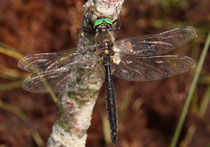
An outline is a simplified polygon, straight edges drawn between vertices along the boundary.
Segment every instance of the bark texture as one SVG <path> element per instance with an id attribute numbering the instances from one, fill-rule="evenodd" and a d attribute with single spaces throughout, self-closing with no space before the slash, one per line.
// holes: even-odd
<path id="1" fill-rule="evenodd" d="M 90 125 L 91 117 L 94 106 L 98 96 L 99 91 L 104 81 L 105 76 L 104 73 L 104 69 L 100 67 L 91 69 L 86 69 L 79 66 L 77 63 L 73 68 L 69 78 L 70 83 L 66 87 L 68 92 L 60 94 L 58 103 L 57 105 L 59 114 L 56 123 L 54 124 L 50 138 L 48 140 L 48 147 L 56 147 L 60 146 L 67 147 L 84 147 L 86 143 L 87 136 L 86 132 Z M 117 18 L 121 10 L 122 5 L 125 0 L 88 0 L 84 5 L 82 9 L 83 10 L 82 25 L 87 28 L 92 28 L 92 24 L 99 16 L 103 16 L 108 18 L 113 21 Z M 85 52 L 83 47 L 95 44 L 95 33 L 82 30 L 79 38 L 77 47 L 79 52 Z M 81 61 L 82 64 L 82 58 Z"/>

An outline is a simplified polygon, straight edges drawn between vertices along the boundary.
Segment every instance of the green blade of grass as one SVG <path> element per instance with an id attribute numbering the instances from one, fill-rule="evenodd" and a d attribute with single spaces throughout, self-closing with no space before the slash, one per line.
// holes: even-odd
<path id="1" fill-rule="evenodd" d="M 12 105 L 5 103 L 1 101 L 0 102 L 0 108 L 4 109 L 11 112 L 15 114 L 23 120 L 26 121 L 28 118 L 26 114 L 24 112 Z"/>
<path id="2" fill-rule="evenodd" d="M 21 87 L 22 82 L 23 82 L 22 78 L 26 77 L 25 76 L 14 70 L 6 67 L 1 67 L 0 70 L 0 77 L 5 78 L 10 80 L 13 79 L 20 79 L 21 77 L 21 80 L 5 84 L 0 84 L 0 90 L 5 91 L 10 90 Z M 17 50 L 2 42 L 0 42 L 0 53 L 7 55 L 16 59 L 19 60 L 24 57 L 23 56 L 23 55 L 18 52 Z M 1 108 L 8 111 L 13 113 L 25 121 L 28 120 L 28 116 L 22 111 L 14 106 L 0 101 L 0 108 Z M 43 140 L 41 138 L 38 132 L 34 132 L 32 135 L 34 140 L 39 147 L 44 146 Z M 44 85 L 48 87 L 50 95 L 55 103 L 57 102 L 57 98 L 55 94 L 50 88 L 45 79 L 43 82 Z"/>
<path id="3" fill-rule="evenodd" d="M 0 53 L 2 53 L 9 56 L 14 58 L 18 60 L 24 57 L 23 56 L 23 55 L 18 52 L 18 51 L 11 47 L 2 42 L 0 42 Z"/>
<path id="4" fill-rule="evenodd" d="M 111 140 L 111 132 L 108 120 L 108 116 L 107 115 L 103 115 L 102 118 L 102 124 L 103 128 L 104 138 L 105 141 L 107 146 L 111 145 L 112 141 Z"/>
<path id="5" fill-rule="evenodd" d="M 25 74 L 23 74 L 19 72 L 18 71 L 4 66 L 0 65 L 0 77 L 5 79 L 12 80 L 21 79 L 27 77 L 27 75 Z"/>
<path id="6" fill-rule="evenodd" d="M 174 135 L 172 139 L 172 141 L 170 145 L 170 147 L 175 147 L 177 143 L 181 130 L 183 126 L 183 124 L 185 120 L 192 98 L 196 85 L 197 84 L 200 73 L 205 59 L 207 54 L 210 42 L 210 30 L 205 44 L 205 45 L 201 54 L 201 56 L 199 60 L 199 62 L 196 69 L 192 82 L 192 84 L 186 99 L 183 110 L 182 111 L 178 124 L 175 131 Z"/>
<path id="7" fill-rule="evenodd" d="M 44 78 L 39 78 L 43 81 L 42 82 L 46 88 L 47 88 L 50 95 L 54 102 L 55 103 L 57 103 L 58 99 L 56 95 L 48 83 Z"/>
<path id="8" fill-rule="evenodd" d="M 133 93 L 135 88 L 133 87 L 129 88 L 128 88 L 126 92 L 124 98 L 123 96 L 123 100 L 119 111 L 119 123 L 123 122 L 126 116 L 126 114 L 128 110 L 129 105 L 131 100 L 131 97 Z"/>
<path id="9" fill-rule="evenodd" d="M 34 131 L 32 135 L 33 137 L 33 138 L 36 143 L 38 147 L 43 147 L 44 146 L 43 139 L 42 141 L 41 137 L 37 131 L 35 133 Z"/>
<path id="10" fill-rule="evenodd" d="M 200 103 L 199 114 L 202 119 L 203 118 L 208 107 L 210 99 L 210 84 L 209 84 L 207 89 L 202 100 L 201 105 Z"/>
<path id="11" fill-rule="evenodd" d="M 20 88 L 23 81 L 24 80 L 20 80 L 18 81 L 17 81 L 9 83 L 4 84 L 0 84 L 0 91 L 6 91 L 18 88 Z"/>
<path id="12" fill-rule="evenodd" d="M 18 52 L 17 50 L 2 42 L 0 42 L 0 53 L 2 53 L 6 55 L 10 56 L 18 60 L 19 60 L 24 57 L 23 56 L 23 55 Z M 43 83 L 47 88 L 54 102 L 57 103 L 57 98 L 55 94 L 48 83 L 47 82 L 43 77 L 42 79 L 41 79 Z M 8 89 L 8 88 L 18 86 L 18 82 L 13 82 L 15 83 L 9 83 L 4 89 L 4 84 L 0 85 L 0 88 L 4 90 L 5 88 Z M 1 75 L 5 77 L 5 75 L 3 74 Z M 37 69 L 35 68 L 35 70 L 39 70 Z"/>
<path id="13" fill-rule="evenodd" d="M 203 118 L 205 114 L 209 104 L 210 98 L 210 84 L 209 84 L 205 91 L 205 93 L 202 100 L 201 105 L 200 103 L 199 113 L 198 113 L 201 118 Z M 188 130 L 188 132 L 185 138 L 182 142 L 180 146 L 181 147 L 187 147 L 191 141 L 193 137 L 193 136 L 197 129 L 195 125 L 191 125 Z"/>
<path id="14" fill-rule="evenodd" d="M 13 113 L 23 120 L 26 121 L 28 120 L 28 116 L 22 111 L 14 106 L 3 102 L 1 100 L 0 103 L 0 108 L 1 108 L 12 113 Z M 32 134 L 33 138 L 37 145 L 40 147 L 44 146 L 43 140 L 41 138 L 38 132 L 37 131 L 33 133 Z"/>

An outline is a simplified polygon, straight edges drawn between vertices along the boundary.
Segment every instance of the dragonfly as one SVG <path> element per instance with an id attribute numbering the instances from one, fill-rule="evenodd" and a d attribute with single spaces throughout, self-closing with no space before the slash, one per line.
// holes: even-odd
<path id="1" fill-rule="evenodd" d="M 80 51 L 73 49 L 50 53 L 44 53 L 29 55 L 21 59 L 18 63 L 18 67 L 33 74 L 24 81 L 22 85 L 23 89 L 31 92 L 44 93 L 48 93 L 48 88 L 43 83 L 43 78 L 45 80 L 54 92 L 61 92 L 65 91 L 67 82 L 71 82 L 69 75 L 74 71 L 75 67 L 88 69 L 88 74 L 92 75 L 91 71 L 98 71 L 90 69 L 100 68 L 103 71 L 105 76 L 106 98 L 108 117 L 110 124 L 112 140 L 114 144 L 117 140 L 117 115 L 116 96 L 113 82 L 112 75 L 130 81 L 147 81 L 158 80 L 188 71 L 195 66 L 195 61 L 190 57 L 182 55 L 164 55 L 168 52 L 182 46 L 197 36 L 197 30 L 193 27 L 188 26 L 184 27 L 181 27 L 157 34 L 153 34 L 128 38 L 114 41 L 112 36 L 110 36 L 109 31 L 101 32 L 97 36 L 103 35 L 102 39 L 100 38 L 96 44 L 81 47 Z M 103 19 L 102 23 L 108 23 Z"/>

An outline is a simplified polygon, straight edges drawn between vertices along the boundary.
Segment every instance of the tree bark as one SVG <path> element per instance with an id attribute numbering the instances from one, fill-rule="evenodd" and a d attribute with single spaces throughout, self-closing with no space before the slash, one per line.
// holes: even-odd
<path id="1" fill-rule="evenodd" d="M 48 140 L 48 147 L 56 147 L 60 146 L 67 147 L 84 147 L 86 143 L 87 135 L 86 133 L 91 123 L 91 117 L 95 103 L 97 99 L 99 91 L 104 81 L 105 75 L 103 69 L 99 70 L 95 69 L 88 69 L 80 68 L 79 65 L 75 65 L 70 75 L 69 76 L 69 80 L 71 84 L 67 84 L 65 93 L 60 93 L 59 100 L 57 104 L 58 112 L 58 116 L 57 120 L 53 126 L 52 132 L 50 137 Z M 125 0 L 88 0 L 84 5 L 82 9 L 83 11 L 82 23 L 83 27 L 91 28 L 93 27 L 91 21 L 95 21 L 98 16 L 103 16 L 108 18 L 113 21 L 117 18 L 121 10 L 122 5 Z M 79 52 L 85 52 L 83 47 L 95 44 L 95 33 L 93 33 L 82 30 L 79 38 L 77 47 Z"/>

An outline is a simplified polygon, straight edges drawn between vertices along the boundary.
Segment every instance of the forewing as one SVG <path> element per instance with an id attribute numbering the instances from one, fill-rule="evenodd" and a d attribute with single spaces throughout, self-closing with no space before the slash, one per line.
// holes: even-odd
<path id="1" fill-rule="evenodd" d="M 58 52 L 46 53 L 35 54 L 26 56 L 19 61 L 18 63 L 18 67 L 26 71 L 35 73 L 39 73 L 46 72 L 52 70 L 58 69 L 68 64 L 71 64 L 75 55 L 76 55 L 76 49 L 71 49 L 67 50 Z"/>
<path id="2" fill-rule="evenodd" d="M 49 90 L 50 89 L 56 92 L 64 91 L 70 72 L 69 70 L 65 70 L 59 69 L 61 70 L 52 71 L 44 73 L 36 73 L 32 75 L 26 79 L 24 81 L 22 84 L 23 89 L 24 89 L 31 92 L 42 93 L 47 93 Z"/>
<path id="3" fill-rule="evenodd" d="M 197 30 L 192 27 L 188 26 L 186 27 L 182 27 L 176 28 L 172 30 L 157 34 L 148 35 L 144 36 L 140 36 L 131 38 L 123 39 L 115 42 L 114 44 L 114 48 L 113 48 L 115 52 L 119 52 L 122 55 L 127 55 L 146 56 L 151 56 L 163 54 L 179 47 L 183 45 L 191 40 L 196 37 L 197 37 Z"/>
<path id="4" fill-rule="evenodd" d="M 182 73 L 187 71 L 193 67 L 195 66 L 195 61 L 192 59 L 186 56 L 178 55 L 166 55 L 164 56 L 157 56 L 147 57 L 125 56 L 121 57 L 120 62 L 119 64 L 115 64 L 113 65 L 114 69 L 114 75 L 120 78 L 131 81 L 145 81 L 156 80 Z M 120 58 L 119 55 L 118 58 Z"/>

